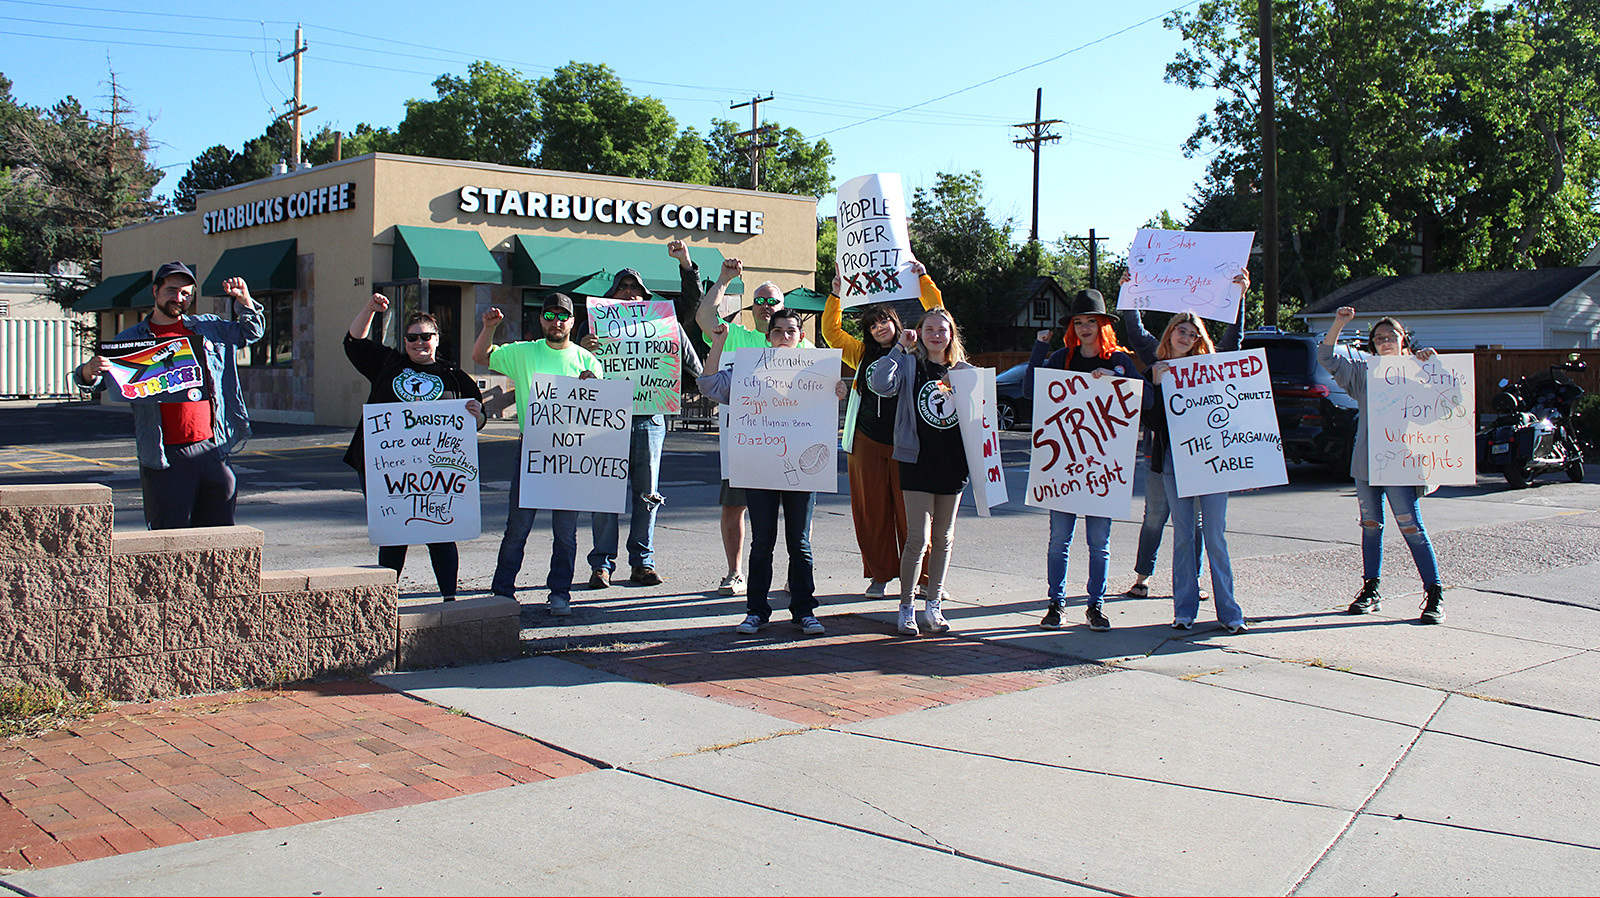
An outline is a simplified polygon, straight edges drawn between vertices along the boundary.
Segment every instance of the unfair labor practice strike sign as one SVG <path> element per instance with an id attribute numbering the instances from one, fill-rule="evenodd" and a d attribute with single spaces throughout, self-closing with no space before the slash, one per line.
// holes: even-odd
<path id="1" fill-rule="evenodd" d="M 1169 454 L 1180 498 L 1280 485 L 1288 481 L 1270 380 L 1262 349 L 1238 352 L 1204 354 L 1167 361 L 1171 368 L 1162 378 L 1162 402 L 1170 437 Z"/>
<path id="2" fill-rule="evenodd" d="M 1039 368 L 1035 369 L 1032 450 L 1026 500 L 1027 505 L 1089 516 L 1132 520 L 1132 493 L 1144 383 L 1142 379 L 1107 376 L 1095 379 L 1090 373 Z"/>
<path id="3" fill-rule="evenodd" d="M 604 367 L 607 379 L 627 379 L 634 384 L 634 415 L 678 414 L 681 409 L 681 378 L 680 331 L 673 304 L 664 300 L 630 301 L 590 298 L 588 302 L 590 332 L 596 335 L 599 345 L 594 354 Z"/>
<path id="4" fill-rule="evenodd" d="M 1400 485 L 1407 486 L 1474 485 L 1476 481 L 1476 443 L 1474 431 L 1475 387 L 1474 357 L 1469 354 L 1451 354 L 1418 361 L 1414 355 L 1369 356 L 1366 407 L 1370 482 L 1377 486 Z"/>
<path id="5" fill-rule="evenodd" d="M 991 508 L 1005 504 L 1008 500 L 1001 459 L 1001 449 L 996 428 L 997 392 L 994 368 L 962 368 L 949 371 L 949 380 L 956 399 L 956 410 L 968 467 L 975 507 L 979 516 L 989 516 Z"/>
<path id="6" fill-rule="evenodd" d="M 1117 299 L 1118 308 L 1175 312 L 1190 310 L 1204 318 L 1226 322 L 1236 321 L 1243 292 L 1232 280 L 1246 265 L 1254 236 L 1253 232 L 1188 232 L 1140 228 L 1129 250 L 1128 271 L 1131 280 L 1122 286 Z"/>
<path id="7" fill-rule="evenodd" d="M 363 434 L 367 512 L 370 543 L 377 546 L 409 545 L 473 540 L 481 534 L 480 483 L 476 419 L 466 411 L 466 400 L 439 400 L 435 401 L 367 404 L 363 406 Z"/>
<path id="8" fill-rule="evenodd" d="M 97 352 L 111 363 L 105 374 L 110 382 L 109 393 L 117 399 L 133 402 L 201 401 L 210 395 L 199 337 L 174 336 L 100 342 Z"/>
<path id="9" fill-rule="evenodd" d="M 518 467 L 520 505 L 525 508 L 621 513 L 625 508 L 629 478 L 633 385 L 627 380 L 532 374 L 522 415 L 524 425 Z"/>
<path id="10" fill-rule="evenodd" d="M 837 271 L 842 281 L 840 296 L 841 307 L 921 297 L 920 280 L 909 272 L 913 261 L 905 212 L 903 188 L 899 174 L 879 173 L 854 178 L 841 185 L 837 193 L 837 213 L 838 229 L 836 257 Z"/>
<path id="11" fill-rule="evenodd" d="M 736 352 L 730 392 L 728 449 L 730 486 L 744 488 L 834 493 L 838 491 L 836 458 L 839 409 L 836 388 L 840 378 L 841 351 L 837 349 L 782 349 L 770 348 L 745 348 Z"/>

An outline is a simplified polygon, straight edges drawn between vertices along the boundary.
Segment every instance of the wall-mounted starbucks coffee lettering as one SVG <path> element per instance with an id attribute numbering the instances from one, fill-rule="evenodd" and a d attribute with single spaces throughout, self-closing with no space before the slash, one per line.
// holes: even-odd
<path id="1" fill-rule="evenodd" d="M 555 220 L 593 221 L 648 229 L 657 224 L 670 231 L 714 231 L 756 235 L 764 233 L 763 213 L 758 211 L 668 204 L 657 208 L 652 202 L 609 197 L 555 194 L 477 186 L 465 186 L 460 189 L 458 207 L 461 213 L 517 216 Z"/>
<path id="2" fill-rule="evenodd" d="M 355 183 L 330 185 L 208 211 L 203 215 L 202 234 L 213 234 L 347 210 L 354 208 Z"/>

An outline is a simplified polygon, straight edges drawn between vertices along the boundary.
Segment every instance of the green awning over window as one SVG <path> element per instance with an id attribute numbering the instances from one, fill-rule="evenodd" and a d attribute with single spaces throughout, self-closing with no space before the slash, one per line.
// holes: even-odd
<path id="1" fill-rule="evenodd" d="M 586 296 L 603 296 L 611 287 L 616 273 L 625 268 L 636 269 L 651 292 L 678 293 L 681 285 L 678 261 L 667 254 L 666 244 L 518 234 L 514 241 L 512 264 L 513 286 L 543 287 Z M 691 247 L 691 258 L 698 265 L 703 279 L 714 280 L 719 274 L 724 257 L 718 250 L 702 247 Z M 735 279 L 726 290 L 729 295 L 742 295 L 742 281 Z"/>
<path id="2" fill-rule="evenodd" d="M 284 240 L 225 250 L 203 282 L 199 294 L 205 296 L 220 296 L 224 294 L 222 285 L 229 278 L 242 277 L 253 293 L 294 290 L 297 285 L 297 240 L 292 238 Z"/>
<path id="3" fill-rule="evenodd" d="M 392 270 L 393 280 L 424 279 L 476 283 L 500 284 L 503 278 L 500 268 L 476 231 L 397 225 Z"/>
<path id="4" fill-rule="evenodd" d="M 827 300 L 827 296 L 805 287 L 798 287 L 784 294 L 784 307 L 798 311 L 810 313 L 819 313 L 823 311 Z"/>
<path id="5" fill-rule="evenodd" d="M 97 285 L 91 288 L 73 304 L 75 312 L 93 312 L 132 308 L 142 291 L 148 296 L 148 289 L 152 281 L 152 271 L 143 271 L 105 278 Z M 150 302 L 140 305 L 153 305 L 153 297 Z"/>

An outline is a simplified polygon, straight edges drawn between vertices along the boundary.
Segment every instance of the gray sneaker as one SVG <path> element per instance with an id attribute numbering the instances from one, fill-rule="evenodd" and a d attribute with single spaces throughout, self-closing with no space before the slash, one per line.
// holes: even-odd
<path id="1" fill-rule="evenodd" d="M 548 600 L 549 606 L 549 611 L 552 616 L 564 617 L 571 614 L 570 595 L 566 593 L 551 593 Z"/>
<path id="2" fill-rule="evenodd" d="M 742 622 L 736 626 L 736 633 L 749 635 L 754 634 L 768 625 L 768 621 L 764 620 L 756 614 L 751 614 L 746 616 Z"/>
<path id="3" fill-rule="evenodd" d="M 823 635 L 825 632 L 825 628 L 815 616 L 807 616 L 794 620 L 795 626 L 800 629 L 803 634 L 808 635 Z"/>

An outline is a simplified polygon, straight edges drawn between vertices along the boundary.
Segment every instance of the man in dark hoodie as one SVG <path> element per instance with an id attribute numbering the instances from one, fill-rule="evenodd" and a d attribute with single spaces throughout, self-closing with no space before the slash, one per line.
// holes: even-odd
<path id="1" fill-rule="evenodd" d="M 654 586 L 664 581 L 654 566 L 654 533 L 657 511 L 664 500 L 659 491 L 659 472 L 666 425 L 664 415 L 633 416 L 629 469 L 632 510 L 627 545 L 632 581 L 641 586 Z M 674 306 L 679 323 L 683 384 L 690 384 L 701 372 L 702 364 L 682 326 L 686 308 L 690 318 L 700 303 L 702 288 L 698 269 L 690 259 L 688 248 L 682 241 L 668 241 L 668 253 L 679 261 L 680 295 Z M 618 556 L 619 515 L 614 513 L 594 513 L 592 528 L 593 549 L 587 558 L 591 568 L 590 589 L 602 589 L 610 584 Z M 638 271 L 630 268 L 619 271 L 605 297 L 620 300 L 644 300 L 653 297 Z M 598 338 L 590 332 L 582 337 L 579 344 L 592 351 L 598 347 Z"/>

